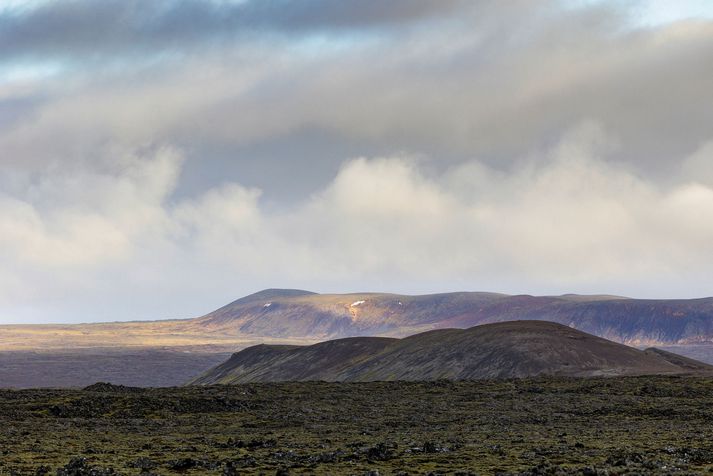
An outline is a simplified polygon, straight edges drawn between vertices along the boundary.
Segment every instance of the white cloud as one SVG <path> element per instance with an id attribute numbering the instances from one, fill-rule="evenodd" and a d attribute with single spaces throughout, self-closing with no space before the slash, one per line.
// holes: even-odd
<path id="1" fill-rule="evenodd" d="M 691 156 L 682 161 L 681 170 L 681 179 L 687 180 L 694 182 L 702 183 L 709 186 L 713 186 L 713 141 L 703 143 Z"/>
<path id="2" fill-rule="evenodd" d="M 158 45 L 165 56 L 142 55 L 138 44 L 122 44 L 123 30 L 101 47 L 124 56 L 119 62 L 70 63 L 86 47 L 77 31 L 64 38 L 64 24 L 49 16 L 62 45 L 27 35 L 26 52 L 40 51 L 43 63 L 62 62 L 63 68 L 0 82 L 0 321 L 21 320 L 189 317 L 261 287 L 288 286 L 328 291 L 385 290 L 412 292 L 476 289 L 510 292 L 601 292 L 650 296 L 692 296 L 709 293 L 712 229 L 713 149 L 710 126 L 713 28 L 710 21 L 686 22 L 643 29 L 633 29 L 627 11 L 610 1 L 591 8 L 564 8 L 558 1 L 449 2 L 453 10 L 442 11 L 438 3 L 428 0 L 403 23 L 398 10 L 385 23 L 376 17 L 363 18 L 358 35 L 352 27 L 294 42 L 256 33 L 240 40 L 182 43 L 173 30 L 144 38 L 147 45 Z M 109 10 L 102 20 L 114 24 Z"/>
<path id="3" fill-rule="evenodd" d="M 703 279 L 713 265 L 713 254 L 707 245 L 713 240 L 713 226 L 705 217 L 713 216 L 713 186 L 681 179 L 666 188 L 606 159 L 611 142 L 599 128 L 589 123 L 573 130 L 543 155 L 526 157 L 510 172 L 498 171 L 473 160 L 434 176 L 428 172 L 428 160 L 404 156 L 389 158 L 359 158 L 347 161 L 328 187 L 288 209 L 272 210 L 260 201 L 260 191 L 229 182 L 193 198 L 171 200 L 182 161 L 176 150 L 161 148 L 144 157 L 124 154 L 113 162 L 126 164 L 109 173 L 43 177 L 29 201 L 5 196 L 0 202 L 0 225 L 4 267 L 0 280 L 12 284 L 4 296 L 3 319 L 13 320 L 12 307 L 32 308 L 32 301 L 60 293 L 80 302 L 84 293 L 106 293 L 92 281 L 105 278 L 112 291 L 107 302 L 131 294 L 138 313 L 158 288 L 175 296 L 167 309 L 196 309 L 191 289 L 201 289 L 211 301 L 229 292 L 241 294 L 271 280 L 302 287 L 330 282 L 330 290 L 351 290 L 375 281 L 393 290 L 472 284 L 472 289 L 505 285 L 505 291 L 532 287 L 538 291 L 564 292 L 572 290 L 633 292 L 655 295 L 665 289 L 677 296 L 704 292 L 704 286 L 690 286 L 691 279 Z M 115 318 L 135 317 L 126 304 L 116 306 Z M 72 277 L 54 290 L 56 276 Z M 686 268 L 685 279 L 675 273 Z"/>

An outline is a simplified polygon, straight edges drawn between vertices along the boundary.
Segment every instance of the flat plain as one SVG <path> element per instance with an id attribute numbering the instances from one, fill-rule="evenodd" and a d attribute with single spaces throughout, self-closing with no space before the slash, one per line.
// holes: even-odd
<path id="1" fill-rule="evenodd" d="M 555 474 L 703 474 L 713 470 L 713 379 L 700 377 L 547 378 L 481 381 L 338 383 L 311 382 L 267 383 L 221 386 L 145 389 L 98 384 L 82 390 L 0 390 L 0 474 L 106 475 L 111 474 L 376 474 Z"/>
<path id="2" fill-rule="evenodd" d="M 263 343 L 311 344 L 314 340 L 260 338 L 204 332 L 199 329 L 186 330 L 186 321 L 159 321 L 61 325 L 14 325 L 0 326 L 0 388 L 83 387 L 99 381 L 109 381 L 116 384 L 157 387 L 182 385 L 190 379 L 227 359 L 231 353 L 248 346 Z"/>

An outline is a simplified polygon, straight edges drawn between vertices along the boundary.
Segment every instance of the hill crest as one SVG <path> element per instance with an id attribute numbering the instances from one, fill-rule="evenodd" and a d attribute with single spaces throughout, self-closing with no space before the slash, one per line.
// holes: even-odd
<path id="1" fill-rule="evenodd" d="M 264 290 L 233 302 L 202 317 L 192 320 L 188 326 L 234 335 L 322 340 L 356 336 L 380 336 L 401 337 L 438 328 L 466 328 L 489 323 L 517 320 L 544 320 L 556 322 L 618 342 L 640 346 L 713 342 L 713 298 L 686 300 L 645 300 L 602 295 L 533 296 L 475 292 L 458 292 L 415 296 L 381 293 L 321 294 L 297 290 Z"/>
<path id="2" fill-rule="evenodd" d="M 366 337 L 332 340 L 308 346 L 281 347 L 269 346 L 255 346 L 234 354 L 228 361 L 190 382 L 198 385 L 255 382 L 323 380 L 328 381 L 434 380 L 441 379 L 458 380 L 531 377 L 540 375 L 589 376 L 712 373 L 713 367 L 666 352 L 655 350 L 643 351 L 591 335 L 560 324 L 542 321 L 514 321 L 478 326 L 467 329 L 445 329 L 435 330 L 400 339 Z"/>

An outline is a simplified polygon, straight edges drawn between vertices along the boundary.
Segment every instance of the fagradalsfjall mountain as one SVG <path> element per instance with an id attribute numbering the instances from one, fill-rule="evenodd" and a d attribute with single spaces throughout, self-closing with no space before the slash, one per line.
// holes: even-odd
<path id="1" fill-rule="evenodd" d="M 588 377 L 597 376 L 695 374 L 713 374 L 713 366 L 655 349 L 643 351 L 582 332 L 560 324 L 541 321 L 515 321 L 478 326 L 467 329 L 445 329 L 426 332 L 401 339 L 365 337 L 339 339 L 308 346 L 257 345 L 238 352 L 227 361 L 192 381 L 194 385 L 287 381 L 385 381 L 406 380 L 411 381 L 444 379 L 459 380 L 502 378 L 519 378 L 546 375 Z"/>
<path id="2" fill-rule="evenodd" d="M 560 323 L 613 341 L 640 346 L 713 342 L 713 298 L 685 300 L 644 300 L 602 295 L 587 296 L 579 295 L 547 296 L 511 295 L 493 293 L 463 292 L 416 296 L 376 293 L 338 294 L 316 294 L 308 291 L 271 289 L 247 296 L 187 324 L 189 328 L 235 334 L 281 338 L 308 338 L 320 340 L 354 336 L 379 336 L 402 337 L 429 330 L 443 328 L 467 328 L 481 324 L 517 320 L 543 320 Z"/>

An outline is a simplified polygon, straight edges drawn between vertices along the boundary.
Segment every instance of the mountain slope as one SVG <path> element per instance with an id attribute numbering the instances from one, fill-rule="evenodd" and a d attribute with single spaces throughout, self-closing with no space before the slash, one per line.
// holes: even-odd
<path id="1" fill-rule="evenodd" d="M 313 294 L 292 290 L 270 290 L 268 295 L 264 291 L 245 297 L 191 322 L 197 329 L 209 329 L 230 334 L 256 335 L 275 337 L 305 337 L 319 339 L 369 335 L 385 335 L 404 336 L 432 328 L 434 324 L 446 317 L 461 316 L 475 306 L 484 304 L 501 295 L 486 293 L 454 293 L 420 296 L 407 296 L 379 293 L 364 293 L 333 295 L 325 294 Z"/>
<path id="2" fill-rule="evenodd" d="M 370 357 L 383 351 L 391 344 L 399 341 L 396 339 L 373 337 L 362 337 L 333 340 L 310 346 L 256 345 L 235 354 L 226 362 L 209 371 L 211 380 L 232 380 L 234 375 L 240 375 L 240 381 L 333 380 L 332 376 L 341 374 L 356 366 L 368 361 Z"/>
<path id="3" fill-rule="evenodd" d="M 689 300 L 641 300 L 610 296 L 537 296 L 466 292 L 413 296 L 377 293 L 368 293 L 324 295 L 292 290 L 269 290 L 243 298 L 207 315 L 185 324 L 190 328 L 220 332 L 226 335 L 244 335 L 277 338 L 305 338 L 319 340 L 353 336 L 375 335 L 400 337 L 438 328 L 467 328 L 481 324 L 517 320 L 544 320 L 561 323 L 612 340 L 633 345 L 688 344 L 713 341 L 713 298 Z"/>
<path id="4" fill-rule="evenodd" d="M 198 385 L 252 382 L 321 380 L 330 381 L 354 381 L 516 378 L 542 375 L 584 376 L 668 374 L 711 372 L 713 367 L 667 353 L 640 350 L 610 341 L 555 323 L 539 321 L 515 321 L 478 326 L 468 329 L 446 329 L 427 332 L 402 339 L 355 338 L 334 340 L 308 346 L 275 347 L 262 345 L 249 348 L 235 354 L 226 362 L 202 375 L 190 383 Z"/>

